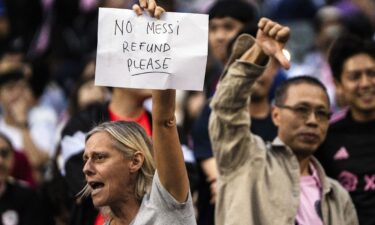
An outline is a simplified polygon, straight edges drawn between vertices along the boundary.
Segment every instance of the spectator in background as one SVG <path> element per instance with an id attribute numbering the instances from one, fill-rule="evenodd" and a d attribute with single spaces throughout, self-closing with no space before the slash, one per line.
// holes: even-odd
<path id="1" fill-rule="evenodd" d="M 227 48 L 229 43 L 247 23 L 255 21 L 257 17 L 256 8 L 250 4 L 240 0 L 236 0 L 232 1 L 225 0 L 223 1 L 219 1 L 214 4 L 208 12 L 209 16 L 209 46 L 212 53 L 215 58 L 225 64 L 227 58 Z"/>
<path id="2" fill-rule="evenodd" d="M 199 179 L 198 166 L 194 154 L 193 147 L 193 143 L 191 133 L 192 127 L 195 121 L 199 115 L 201 111 L 205 101 L 205 97 L 203 92 L 197 91 L 186 91 L 184 95 L 179 102 L 177 99 L 177 109 L 180 105 L 181 109 L 176 111 L 176 116 L 177 120 L 179 120 L 179 115 L 181 121 L 178 121 L 178 128 L 178 132 L 184 155 L 185 161 L 188 171 L 190 185 L 190 189 L 193 195 L 197 193 L 197 187 L 199 183 Z"/>
<path id="3" fill-rule="evenodd" d="M 53 78 L 60 87 L 64 90 L 65 96 L 69 96 L 76 83 L 79 79 L 82 70 L 85 65 L 85 59 L 96 52 L 97 39 L 98 7 L 104 5 L 108 1 L 94 1 L 72 0 L 54 0 L 52 11 L 53 13 L 53 20 L 50 37 L 50 47 L 51 69 Z"/>
<path id="4" fill-rule="evenodd" d="M 218 1 L 212 5 L 208 12 L 209 16 L 209 55 L 207 65 L 208 66 L 205 78 L 205 89 L 207 98 L 211 97 L 215 90 L 217 82 L 222 70 L 222 67 L 225 63 L 227 59 L 227 50 L 229 42 L 237 35 L 240 30 L 244 28 L 246 24 L 256 21 L 258 15 L 255 6 L 249 3 L 239 0 L 224 0 L 222 1 Z"/>
<path id="5" fill-rule="evenodd" d="M 339 9 L 343 16 L 347 27 L 349 28 L 350 32 L 355 33 L 361 37 L 370 38 L 374 37 L 375 21 L 375 2 L 371 1 L 355 0 L 336 0 L 331 4 Z"/>
<path id="6" fill-rule="evenodd" d="M 262 18 L 259 22 L 256 40 L 250 36 L 246 35 L 240 36 L 237 40 L 230 60 L 211 103 L 212 111 L 210 119 L 210 136 L 219 170 L 218 194 L 215 220 L 219 224 L 325 224 L 329 225 L 344 224 L 358 224 L 355 209 L 347 192 L 335 181 L 327 177 L 319 163 L 312 155 L 325 138 L 330 115 L 329 110 L 329 99 L 324 86 L 316 79 L 309 77 L 299 77 L 287 80 L 278 88 L 272 115 L 273 121 L 278 128 L 278 137 L 268 146 L 262 139 L 250 132 L 250 124 L 248 110 L 248 104 L 251 99 L 252 85 L 262 73 L 270 58 L 276 60 L 285 68 L 289 68 L 289 63 L 282 51 L 289 37 L 289 28 L 281 25 L 266 18 Z"/>
<path id="7" fill-rule="evenodd" d="M 313 22 L 315 35 L 313 48 L 308 50 L 301 58 L 301 60 L 296 60 L 296 52 L 292 52 L 293 65 L 290 71 L 288 71 L 288 77 L 292 77 L 304 74 L 318 78 L 327 88 L 331 102 L 331 110 L 334 112 L 338 111 L 347 105 L 340 90 L 336 90 L 330 69 L 328 63 L 328 50 L 333 40 L 342 35 L 348 33 L 353 33 L 365 39 L 369 39 L 373 37 L 374 31 L 370 18 L 357 7 L 354 1 L 338 1 L 337 3 L 320 8 L 315 15 Z M 303 43 L 303 39 L 309 38 L 304 34 L 298 34 L 293 36 L 302 37 L 301 40 L 297 40 L 292 43 Z"/>
<path id="8" fill-rule="evenodd" d="M 54 153 L 54 134 L 57 123 L 57 117 L 54 111 L 47 107 L 39 105 L 37 96 L 35 94 L 36 89 L 32 88 L 31 76 L 35 76 L 29 71 L 33 71 L 28 67 L 22 66 L 22 64 L 17 65 L 3 60 L 1 65 L 0 76 L 0 100 L 3 112 L 0 122 L 0 131 L 6 134 L 10 139 L 13 145 L 17 151 L 23 151 L 32 165 L 34 173 L 34 178 L 37 184 L 43 182 L 43 170 L 48 160 Z"/>
<path id="9" fill-rule="evenodd" d="M 53 78 L 64 91 L 65 96 L 69 97 L 75 85 L 79 80 L 81 72 L 86 63 L 86 58 L 96 54 L 97 40 L 98 7 L 119 8 L 129 8 L 132 4 L 134 0 L 104 0 L 100 1 L 96 0 L 51 0 L 53 6 L 51 10 L 53 19 L 51 27 L 49 50 L 50 48 L 49 56 L 51 59 L 51 63 Z"/>
<path id="10" fill-rule="evenodd" d="M 37 30 L 41 23 L 42 19 L 42 8 L 40 0 L 32 0 L 28 1 L 20 0 L 0 0 L 3 4 L 3 15 L 8 23 L 7 44 L 16 42 L 22 46 L 22 52 L 26 53 L 30 49 Z"/>
<path id="11" fill-rule="evenodd" d="M 306 54 L 301 62 L 295 62 L 288 72 L 289 77 L 293 77 L 303 75 L 313 76 L 321 81 L 326 86 L 330 99 L 332 111 L 336 111 L 345 105 L 341 97 L 341 93 L 336 94 L 336 90 L 328 62 L 328 51 L 329 47 L 334 40 L 341 35 L 346 32 L 346 28 L 344 24 L 340 10 L 333 6 L 326 6 L 319 9 L 314 18 L 313 23 L 315 37 L 313 49 Z"/>
<path id="12" fill-rule="evenodd" d="M 68 101 L 68 107 L 62 112 L 57 131 L 57 135 L 56 142 L 59 143 L 61 139 L 61 132 L 70 118 L 77 116 L 80 112 L 84 110 L 91 105 L 98 104 L 103 104 L 107 102 L 110 98 L 110 91 L 107 87 L 95 86 L 94 82 L 95 72 L 95 59 L 90 58 L 86 63 L 80 76 L 72 89 Z M 59 156 L 60 152 L 56 155 Z"/>
<path id="13" fill-rule="evenodd" d="M 83 110 L 90 106 L 91 104 L 100 103 L 105 103 L 110 95 L 109 91 L 107 87 L 95 86 L 95 82 L 93 78 L 90 79 L 82 80 L 78 82 L 72 93 L 72 95 L 70 99 L 69 110 L 69 114 L 73 117 Z"/>
<path id="14" fill-rule="evenodd" d="M 341 90 L 348 105 L 348 110 L 342 112 L 337 115 L 331 123 L 326 140 L 317 152 L 316 155 L 324 167 L 328 175 L 338 180 L 350 194 L 357 210 L 360 224 L 365 225 L 375 224 L 375 217 L 374 219 L 375 210 L 375 139 L 375 42 L 371 40 L 365 40 L 355 36 L 346 35 L 337 39 L 330 50 L 329 57 L 329 62 L 331 66 L 337 89 Z"/>
<path id="15" fill-rule="evenodd" d="M 11 173 L 12 169 L 15 165 L 15 152 L 9 139 L 4 134 L 0 133 L 0 224 L 7 225 L 7 224 L 28 225 L 40 225 L 44 224 L 42 220 L 49 216 L 44 214 L 39 205 L 38 197 L 35 191 L 26 185 L 11 177 Z"/>
<path id="16" fill-rule="evenodd" d="M 314 18 L 314 16 L 318 8 L 322 6 L 324 3 L 323 1 L 309 0 L 300 1 L 298 0 L 263 0 L 261 4 L 262 14 L 263 15 L 275 20 L 280 21 L 286 22 L 296 20 L 301 20 Z"/>

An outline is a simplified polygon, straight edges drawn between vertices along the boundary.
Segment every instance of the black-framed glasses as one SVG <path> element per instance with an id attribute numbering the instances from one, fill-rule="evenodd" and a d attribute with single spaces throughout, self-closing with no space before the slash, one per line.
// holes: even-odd
<path id="1" fill-rule="evenodd" d="M 310 116 L 313 111 L 318 121 L 322 121 L 324 122 L 329 121 L 330 117 L 331 117 L 332 113 L 326 110 L 322 109 L 314 109 L 313 107 L 302 105 L 293 106 L 283 105 L 275 105 L 280 108 L 285 109 L 291 110 L 294 114 L 298 116 L 298 117 L 306 120 Z"/>
<path id="2" fill-rule="evenodd" d="M 2 157 L 4 159 L 8 158 L 9 154 L 10 156 L 11 150 L 10 148 L 0 148 L 0 157 Z"/>

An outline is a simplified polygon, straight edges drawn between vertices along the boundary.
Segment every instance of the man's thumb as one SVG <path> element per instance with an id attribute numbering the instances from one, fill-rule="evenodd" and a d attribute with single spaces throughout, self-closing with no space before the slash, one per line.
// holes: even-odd
<path id="1" fill-rule="evenodd" d="M 285 55 L 282 50 L 280 50 L 276 52 L 274 56 L 276 59 L 280 64 L 283 68 L 288 69 L 290 68 L 290 63 L 286 56 Z"/>

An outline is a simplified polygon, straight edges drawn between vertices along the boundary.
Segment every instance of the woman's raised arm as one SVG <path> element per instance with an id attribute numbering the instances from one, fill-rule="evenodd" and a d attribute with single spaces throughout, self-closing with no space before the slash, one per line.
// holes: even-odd
<path id="1" fill-rule="evenodd" d="M 188 177 L 180 144 L 177 129 L 175 114 L 175 100 L 176 90 L 154 90 L 152 95 L 153 101 L 152 113 L 153 115 L 153 142 L 156 165 L 160 180 L 163 186 L 177 201 L 182 202 L 186 201 L 189 190 L 189 184 Z"/>
<path id="2" fill-rule="evenodd" d="M 178 202 L 185 202 L 187 199 L 189 191 L 189 182 L 180 142 L 177 130 L 177 126 L 175 116 L 175 100 L 176 90 L 154 90 L 152 95 L 153 105 L 152 109 L 153 125 L 153 144 L 156 166 L 161 184 Z M 157 5 L 155 0 L 139 0 L 139 5 L 133 5 L 133 10 L 138 15 L 142 15 L 145 9 L 148 11 L 149 15 L 158 18 L 166 11 L 163 8 Z"/>

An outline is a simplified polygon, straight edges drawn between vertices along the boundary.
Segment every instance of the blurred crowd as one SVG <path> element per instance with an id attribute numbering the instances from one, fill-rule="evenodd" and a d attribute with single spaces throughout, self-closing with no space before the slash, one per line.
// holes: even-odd
<path id="1" fill-rule="evenodd" d="M 98 15 L 98 7 L 123 8 L 130 9 L 134 1 L 128 0 L 0 0 L 0 225 L 20 224 L 25 225 L 102 225 L 104 220 L 99 210 L 94 208 L 90 200 L 77 199 L 76 194 L 85 186 L 82 157 L 85 135 L 94 125 L 104 121 L 123 120 L 135 121 L 142 125 L 148 135 L 152 136 L 150 105 L 150 91 L 94 86 Z M 177 97 L 177 117 L 180 139 L 189 175 L 190 185 L 196 209 L 196 217 L 199 225 L 213 225 L 218 174 L 208 133 L 208 122 L 211 111 L 209 104 L 227 62 L 235 38 L 244 33 L 256 36 L 258 18 L 267 17 L 291 28 L 291 38 L 287 45 L 285 54 L 290 58 L 291 68 L 285 71 L 276 63 L 269 65 L 263 75 L 254 87 L 250 111 L 252 122 L 252 132 L 270 142 L 276 137 L 277 129 L 273 124 L 270 115 L 276 87 L 285 80 L 302 75 L 312 76 L 320 80 L 327 88 L 331 104 L 332 123 L 343 120 L 355 105 L 348 89 L 337 84 L 341 72 L 332 67 L 329 58 L 332 43 L 340 37 L 355 36 L 359 41 L 375 42 L 375 1 L 369 0 L 169 0 L 160 0 L 157 4 L 172 12 L 209 13 L 209 48 L 204 88 L 204 92 L 190 91 L 179 91 Z M 359 127 L 353 122 L 348 128 L 336 127 L 328 137 L 330 141 L 323 146 L 327 151 L 318 150 L 317 156 L 325 168 L 328 175 L 340 181 L 351 195 L 358 213 L 360 224 L 375 224 L 375 166 L 371 165 L 375 158 L 374 148 L 375 118 L 370 116 L 368 120 L 361 121 L 366 127 Z M 375 55 L 369 50 L 373 64 L 372 71 L 367 71 L 372 93 L 371 98 L 375 97 Z M 338 131 L 353 128 L 357 132 L 342 134 Z M 367 111 L 374 116 L 375 108 L 374 104 Z M 339 55 L 348 54 L 344 44 Z M 358 142 L 350 137 L 363 134 Z M 353 161 L 346 161 L 352 153 Z M 355 151 L 351 153 L 347 144 Z M 358 144 L 348 143 L 348 139 Z M 367 149 L 360 154 L 359 149 Z M 346 43 L 353 43 L 351 39 Z"/>

